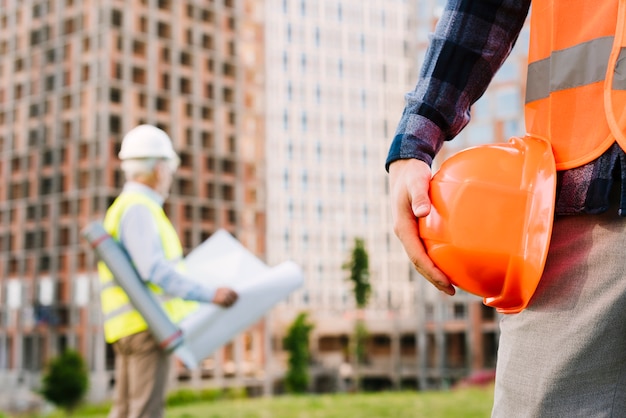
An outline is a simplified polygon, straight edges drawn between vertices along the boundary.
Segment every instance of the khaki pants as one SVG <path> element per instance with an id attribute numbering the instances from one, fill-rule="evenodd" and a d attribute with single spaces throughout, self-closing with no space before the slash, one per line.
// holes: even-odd
<path id="1" fill-rule="evenodd" d="M 108 418 L 160 418 L 164 416 L 164 400 L 170 366 L 170 356 L 159 347 L 156 341 L 147 330 L 118 340 L 113 346 L 116 354 L 115 363 L 115 392 L 113 406 Z"/>
<path id="2" fill-rule="evenodd" d="M 617 216 L 617 207 L 613 207 L 602 215 L 561 216 L 556 218 L 546 266 L 541 282 L 527 309 L 518 314 L 504 316 L 501 322 L 501 335 L 498 356 L 493 418 L 614 418 L 626 416 L 626 219 Z"/>

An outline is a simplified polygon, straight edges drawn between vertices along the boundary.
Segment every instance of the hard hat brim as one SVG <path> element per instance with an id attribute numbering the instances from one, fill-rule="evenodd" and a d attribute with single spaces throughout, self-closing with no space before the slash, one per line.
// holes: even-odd
<path id="1" fill-rule="evenodd" d="M 525 159 L 522 187 L 526 187 L 532 194 L 526 216 L 525 235 L 521 257 L 511 257 L 504 282 L 504 286 L 499 296 L 484 298 L 484 303 L 488 306 L 494 307 L 501 313 L 518 313 L 527 307 L 534 294 L 542 276 L 548 252 L 554 218 L 556 187 L 556 171 L 554 159 L 550 144 L 541 138 L 527 137 L 520 146 L 526 147 L 528 151 L 542 158 Z M 518 137 L 511 140 L 522 142 Z"/>

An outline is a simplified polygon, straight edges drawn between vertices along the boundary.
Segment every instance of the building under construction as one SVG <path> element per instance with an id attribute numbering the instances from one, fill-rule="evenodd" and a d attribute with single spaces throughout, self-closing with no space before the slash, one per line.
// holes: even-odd
<path id="1" fill-rule="evenodd" d="M 0 271 L 0 386 L 4 394 L 21 385 L 35 387 L 46 361 L 68 347 L 78 349 L 87 360 L 92 376 L 92 393 L 107 396 L 114 356 L 103 341 L 94 254 L 80 237 L 80 230 L 90 221 L 102 218 L 107 208 L 119 192 L 123 182 L 117 157 L 122 134 L 141 122 L 157 125 L 169 133 L 182 161 L 165 208 L 177 229 L 187 252 L 220 228 L 226 229 L 258 256 L 264 257 L 264 220 L 263 173 L 262 121 L 257 101 L 263 96 L 256 69 L 263 56 L 255 14 L 243 11 L 255 2 L 226 1 L 114 0 L 110 1 L 36 0 L 23 1 L 1 0 L 0 5 Z M 243 362 L 246 341 L 257 341 L 253 330 L 220 353 L 220 365 L 236 360 Z"/>

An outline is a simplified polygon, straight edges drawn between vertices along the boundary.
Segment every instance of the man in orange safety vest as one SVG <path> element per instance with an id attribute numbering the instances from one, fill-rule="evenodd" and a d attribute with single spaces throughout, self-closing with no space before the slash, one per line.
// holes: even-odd
<path id="1" fill-rule="evenodd" d="M 554 220 L 549 250 L 540 283 L 525 310 L 503 316 L 498 353 L 493 417 L 575 417 L 624 416 L 626 409 L 626 262 L 623 250 L 626 234 L 626 148 L 626 0 L 533 0 L 531 10 L 529 57 L 525 112 L 527 133 L 549 140 L 558 170 Z M 387 162 L 394 229 L 416 269 L 439 290 L 452 296 L 456 291 L 450 280 L 428 255 L 419 236 L 418 219 L 426 217 L 432 209 L 428 193 L 432 160 L 446 141 L 454 138 L 469 122 L 471 105 L 480 97 L 512 49 L 525 23 L 531 0 L 448 0 L 427 52 L 416 88 L 406 96 L 406 106 L 389 150 Z"/>

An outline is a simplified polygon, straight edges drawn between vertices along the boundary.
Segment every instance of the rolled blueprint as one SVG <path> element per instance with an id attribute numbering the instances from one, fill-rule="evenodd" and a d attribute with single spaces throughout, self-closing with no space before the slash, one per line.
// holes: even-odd
<path id="1" fill-rule="evenodd" d="M 302 269 L 292 261 L 286 261 L 272 268 L 260 260 L 227 231 L 220 229 L 184 258 L 189 278 L 213 287 L 227 286 L 235 290 L 239 296 L 237 302 L 229 308 L 225 309 L 213 304 L 203 304 L 197 311 L 183 319 L 178 325 L 183 331 L 185 342 L 173 352 L 189 369 L 197 367 L 202 360 L 213 354 L 216 350 L 257 321 L 274 306 L 303 284 L 304 280 Z"/>
<path id="2" fill-rule="evenodd" d="M 175 354 L 189 368 L 194 368 L 205 358 L 209 356 L 235 336 L 256 322 L 275 305 L 303 284 L 303 274 L 299 266 L 289 260 L 271 268 L 266 268 L 252 276 L 244 277 L 245 280 L 233 280 L 232 286 L 239 296 L 238 300 L 232 307 L 225 309 L 212 305 L 203 305 L 198 311 L 182 320 L 180 326 L 184 333 L 185 343 L 176 349 Z"/>
<path id="3" fill-rule="evenodd" d="M 133 306 L 141 315 L 148 325 L 151 332 L 164 350 L 171 352 L 181 345 L 184 341 L 181 329 L 171 321 L 160 304 L 141 278 L 134 267 L 127 253 L 120 243 L 108 234 L 101 223 L 96 221 L 89 224 L 82 231 L 82 235 L 90 244 L 99 258 L 111 271 L 117 284 L 123 288 Z"/>

